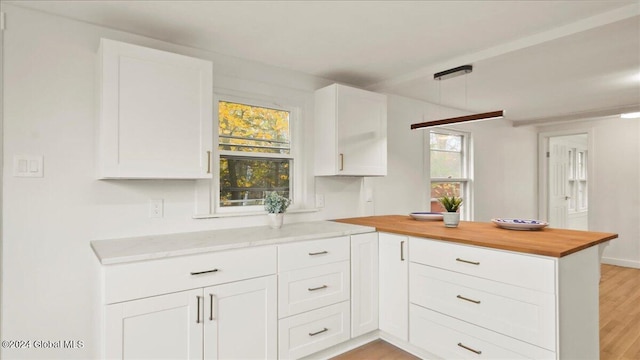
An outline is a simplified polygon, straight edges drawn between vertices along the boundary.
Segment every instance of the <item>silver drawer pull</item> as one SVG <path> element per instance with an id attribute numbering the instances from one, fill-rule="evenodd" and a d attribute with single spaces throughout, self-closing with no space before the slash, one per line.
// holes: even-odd
<path id="1" fill-rule="evenodd" d="M 458 343 L 458 346 L 472 352 L 478 354 L 479 356 L 482 352 L 483 351 L 476 350 L 465 345 L 461 343 Z"/>
<path id="2" fill-rule="evenodd" d="M 210 273 L 214 273 L 219 271 L 220 270 L 216 268 L 216 269 L 209 270 L 197 272 L 190 272 L 190 275 L 198 275 Z"/>
<path id="3" fill-rule="evenodd" d="M 471 302 L 476 304 L 480 304 L 481 302 L 482 301 L 470 299 L 462 296 L 461 295 L 457 295 L 457 298 L 460 299 Z"/>
<path id="4" fill-rule="evenodd" d="M 325 289 L 329 286 L 325 285 L 322 285 L 322 286 L 314 288 L 308 288 L 308 291 L 314 291 L 318 290 Z"/>
<path id="5" fill-rule="evenodd" d="M 460 258 L 456 258 L 456 261 L 475 265 L 480 265 L 480 262 L 471 261 L 462 259 Z"/>
<path id="6" fill-rule="evenodd" d="M 318 255 L 328 254 L 328 251 L 322 251 L 320 252 L 308 253 L 309 256 L 313 256 Z"/>
<path id="7" fill-rule="evenodd" d="M 328 331 L 328 329 L 327 328 L 323 328 L 322 330 L 316 332 L 310 333 L 309 332 L 309 336 L 314 336 Z"/>

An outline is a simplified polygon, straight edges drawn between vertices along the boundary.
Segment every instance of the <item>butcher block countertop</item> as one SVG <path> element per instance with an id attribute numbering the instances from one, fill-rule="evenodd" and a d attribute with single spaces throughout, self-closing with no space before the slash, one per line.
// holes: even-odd
<path id="1" fill-rule="evenodd" d="M 457 228 L 446 228 L 442 221 L 416 221 L 409 216 L 399 215 L 387 215 L 385 216 L 376 216 L 341 219 L 335 220 L 344 223 L 374 227 L 380 232 L 386 232 L 433 239 L 524 253 L 555 257 L 562 257 L 618 237 L 616 233 L 611 233 L 545 228 L 541 230 L 529 231 L 521 231 L 502 229 L 491 223 L 461 221 Z"/>

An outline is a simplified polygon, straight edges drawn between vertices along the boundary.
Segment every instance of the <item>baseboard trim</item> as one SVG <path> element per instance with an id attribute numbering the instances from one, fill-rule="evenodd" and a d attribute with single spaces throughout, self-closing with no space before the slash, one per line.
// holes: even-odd
<path id="1" fill-rule="evenodd" d="M 306 357 L 302 358 L 308 360 L 315 359 L 328 359 L 342 354 L 349 351 L 357 348 L 373 341 L 380 339 L 379 330 L 375 330 L 371 332 L 349 340 L 312 354 Z"/>
<path id="2" fill-rule="evenodd" d="M 608 257 L 603 257 L 601 260 L 602 263 L 612 265 L 620 266 L 624 267 L 640 269 L 640 261 L 636 261 L 623 259 L 620 259 Z"/>

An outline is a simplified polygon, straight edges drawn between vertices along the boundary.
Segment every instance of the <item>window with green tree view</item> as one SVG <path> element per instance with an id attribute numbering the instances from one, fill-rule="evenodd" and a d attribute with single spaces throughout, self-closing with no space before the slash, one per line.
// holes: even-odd
<path id="1" fill-rule="evenodd" d="M 470 160 L 468 134 L 464 133 L 439 129 L 430 131 L 429 136 L 430 170 L 431 192 L 431 211 L 436 212 L 440 212 L 445 211 L 437 199 L 443 196 L 450 196 L 454 195 L 463 198 L 463 204 L 460 211 L 465 219 L 469 218 L 471 184 L 469 170 L 469 164 Z"/>
<path id="2" fill-rule="evenodd" d="M 259 206 L 263 204 L 263 200 L 268 192 L 275 191 L 284 196 L 291 198 L 292 169 L 294 160 L 291 149 L 290 111 L 227 101 L 218 101 L 218 110 L 219 190 L 219 207 Z"/>

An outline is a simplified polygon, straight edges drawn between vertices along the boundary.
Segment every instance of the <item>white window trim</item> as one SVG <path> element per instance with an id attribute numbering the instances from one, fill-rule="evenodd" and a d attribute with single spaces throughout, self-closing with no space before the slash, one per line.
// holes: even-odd
<path id="1" fill-rule="evenodd" d="M 218 102 L 223 101 L 284 110 L 290 113 L 289 125 L 291 140 L 290 154 L 251 153 L 251 157 L 277 158 L 289 158 L 294 161 L 291 170 L 291 195 L 292 203 L 286 212 L 301 212 L 312 211 L 304 208 L 304 180 L 303 151 L 301 143 L 303 139 L 302 120 L 302 104 L 291 103 L 279 98 L 265 96 L 241 94 L 243 95 L 234 94 L 224 91 L 214 91 L 214 96 L 212 100 L 214 105 L 213 126 L 214 131 L 212 165 L 213 178 L 209 180 L 197 180 L 195 188 L 195 215 L 192 217 L 198 219 L 205 218 L 259 215 L 265 214 L 264 207 L 261 205 L 230 207 L 223 207 L 219 205 L 220 196 L 219 192 L 220 180 L 220 155 L 229 154 L 237 155 L 237 152 L 218 150 L 219 141 L 218 132 L 219 127 L 218 110 Z"/>
<path id="2" fill-rule="evenodd" d="M 431 197 L 431 187 L 432 183 L 443 182 L 460 182 L 465 183 L 463 198 L 464 202 L 461 215 L 463 220 L 473 221 L 474 216 L 473 207 L 473 157 L 472 134 L 468 132 L 444 128 L 437 128 L 425 131 L 424 141 L 425 157 L 425 176 L 428 180 L 428 186 L 426 190 L 426 197 L 429 203 L 435 199 Z M 431 178 L 430 169 L 430 156 L 431 152 L 430 143 L 430 135 L 432 131 L 435 132 L 448 135 L 456 135 L 463 136 L 462 151 L 463 173 L 463 178 Z"/>

